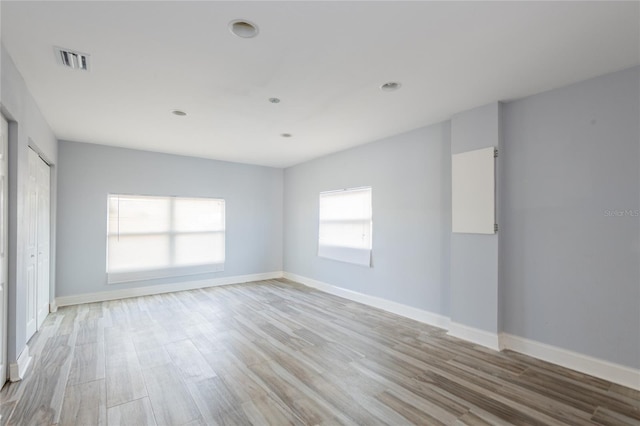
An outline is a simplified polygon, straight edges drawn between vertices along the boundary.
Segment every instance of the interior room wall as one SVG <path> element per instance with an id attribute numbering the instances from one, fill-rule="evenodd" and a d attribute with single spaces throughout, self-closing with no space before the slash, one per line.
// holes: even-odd
<path id="1" fill-rule="evenodd" d="M 285 195 L 284 206 L 284 271 L 356 292 L 385 299 L 444 316 L 449 316 L 449 247 L 451 214 L 450 125 L 445 122 L 385 139 L 285 169 L 284 180 Z M 373 222 L 372 268 L 319 258 L 317 254 L 319 192 L 353 187 L 372 186 Z"/>
<path id="2" fill-rule="evenodd" d="M 501 205 L 500 280 L 502 284 L 503 330 L 508 333 L 635 368 L 640 368 L 640 273 L 639 268 L 640 202 L 640 152 L 640 66 L 568 86 L 506 104 L 503 117 L 504 149 L 501 158 L 504 169 L 500 180 L 504 196 Z"/>
<path id="3" fill-rule="evenodd" d="M 284 175 L 284 270 L 299 276 L 447 316 L 453 316 L 448 296 L 455 291 L 461 322 L 468 322 L 467 316 L 487 312 L 489 322 L 470 323 L 473 327 L 507 334 L 637 370 L 640 366 L 640 273 L 639 262 L 640 154 L 640 66 L 507 103 L 502 104 L 502 112 L 489 106 L 470 112 L 483 123 L 491 126 L 490 133 L 499 138 L 498 199 L 499 247 L 495 236 L 489 272 L 491 306 L 487 307 L 474 291 L 453 290 L 452 277 L 442 268 L 456 267 L 450 244 L 450 169 L 452 146 L 449 121 L 287 168 Z M 374 227 L 373 268 L 364 268 L 317 257 L 318 195 L 321 191 L 368 185 L 373 187 Z M 454 149 L 463 152 L 462 144 Z"/>
<path id="4" fill-rule="evenodd" d="M 490 332 L 494 342 L 488 345 L 495 348 L 499 347 L 497 340 L 499 330 L 498 317 L 498 293 L 499 289 L 498 274 L 498 260 L 499 237 L 502 233 L 490 234 L 451 233 L 451 308 L 452 334 L 469 338 L 465 333 Z M 484 106 L 456 114 L 451 121 L 451 151 L 452 155 L 488 147 L 501 148 L 500 135 L 501 103 L 495 102 Z M 496 160 L 496 173 L 499 173 L 499 164 L 503 159 L 499 157 Z"/>
<path id="5" fill-rule="evenodd" d="M 53 164 L 59 186 L 57 216 L 57 263 L 55 295 L 62 296 L 130 288 L 132 284 L 107 285 L 105 272 L 106 228 L 106 193 L 111 192 L 224 197 L 227 201 L 227 264 L 224 272 L 210 277 L 243 275 L 283 270 L 346 289 L 450 317 L 451 123 L 444 122 L 371 143 L 282 170 L 70 142 L 57 142 L 6 50 L 2 46 L 1 107 L 10 122 L 10 214 L 9 361 L 15 360 L 24 347 L 25 290 L 15 283 L 22 283 L 21 261 L 24 226 L 22 222 L 28 145 L 33 145 Z M 501 328 L 506 333 L 640 369 L 640 284 L 639 253 L 640 157 L 640 66 L 503 104 L 499 215 L 499 308 Z M 372 185 L 374 212 L 373 268 L 366 268 L 317 258 L 317 204 L 320 191 Z M 133 284 L 143 287 L 168 281 L 159 280 Z"/>
<path id="6" fill-rule="evenodd" d="M 52 165 L 51 174 L 51 203 L 52 213 L 51 242 L 55 241 L 56 230 L 54 221 L 56 206 L 56 191 L 58 143 L 51 129 L 42 115 L 36 103 L 14 63 L 4 46 L 0 44 L 0 109 L 9 122 L 9 266 L 8 295 L 9 299 L 8 326 L 8 362 L 14 364 L 26 346 L 26 322 L 27 292 L 23 267 L 24 245 L 26 238 L 26 225 L 24 220 L 26 185 L 28 173 L 28 148 L 32 147 Z M 51 246 L 51 295 L 55 294 L 55 245 Z"/>
<path id="7" fill-rule="evenodd" d="M 170 283 L 282 271 L 282 169 L 271 168 L 82 143 L 61 141 L 59 153 L 58 240 L 57 297 L 135 288 Z M 108 193 L 225 198 L 226 204 L 226 259 L 224 272 L 107 285 L 106 273 L 107 197 Z"/>

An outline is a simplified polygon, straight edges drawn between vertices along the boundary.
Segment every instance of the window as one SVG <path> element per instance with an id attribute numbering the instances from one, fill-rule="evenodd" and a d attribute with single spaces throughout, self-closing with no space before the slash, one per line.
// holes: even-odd
<path id="1" fill-rule="evenodd" d="M 107 263 L 107 276 L 110 283 L 195 274 L 220 271 L 224 270 L 225 254 L 225 201 L 221 199 L 165 197 L 109 194 L 108 199 Z"/>
<path id="2" fill-rule="evenodd" d="M 371 187 L 325 192 L 320 193 L 319 202 L 319 237 L 318 256 L 366 266 L 370 266 L 371 262 L 372 234 L 372 216 Z"/>

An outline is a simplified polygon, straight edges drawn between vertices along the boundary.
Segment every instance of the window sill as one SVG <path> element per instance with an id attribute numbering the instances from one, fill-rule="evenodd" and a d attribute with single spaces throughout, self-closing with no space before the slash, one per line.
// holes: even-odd
<path id="1" fill-rule="evenodd" d="M 158 269 L 147 270 L 115 272 L 107 273 L 107 284 L 116 284 L 154 279 L 177 277 L 207 273 L 218 272 L 224 271 L 224 263 L 216 264 L 189 266 Z"/>

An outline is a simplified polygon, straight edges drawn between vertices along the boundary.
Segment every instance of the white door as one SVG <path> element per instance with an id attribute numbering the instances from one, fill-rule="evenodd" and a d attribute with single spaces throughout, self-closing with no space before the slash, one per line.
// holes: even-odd
<path id="1" fill-rule="evenodd" d="M 0 115 L 0 389 L 6 381 L 7 375 L 7 298 L 8 264 L 7 260 L 8 240 L 7 234 L 8 224 L 8 199 L 7 194 L 8 190 L 7 177 L 8 163 L 7 159 L 8 145 L 8 124 L 5 118 Z"/>
<path id="2" fill-rule="evenodd" d="M 24 218 L 26 222 L 27 230 L 27 238 L 25 250 L 25 270 L 27 303 L 26 310 L 27 315 L 26 330 L 26 339 L 29 340 L 37 330 L 37 313 L 38 309 L 37 288 L 37 250 L 38 252 L 37 233 L 38 217 L 37 213 L 38 193 L 38 163 L 40 159 L 37 153 L 29 148 L 28 167 L 27 202 Z"/>
<path id="3" fill-rule="evenodd" d="M 29 149 L 28 169 L 27 202 L 25 217 L 28 231 L 27 236 L 25 268 L 27 289 L 27 319 L 26 336 L 27 340 L 39 329 L 49 312 L 50 238 L 50 168 L 39 156 L 35 151 Z"/>
<path id="4" fill-rule="evenodd" d="M 50 278 L 50 166 L 41 159 L 38 159 L 37 180 L 38 189 L 37 192 L 37 264 L 36 279 L 37 283 L 37 324 L 39 329 L 47 315 L 49 314 Z"/>

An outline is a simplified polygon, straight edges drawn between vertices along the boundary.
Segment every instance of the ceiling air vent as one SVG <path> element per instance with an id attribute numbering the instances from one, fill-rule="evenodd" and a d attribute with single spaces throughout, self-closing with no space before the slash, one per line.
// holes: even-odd
<path id="1" fill-rule="evenodd" d="M 89 71 L 89 55 L 87 54 L 63 48 L 55 47 L 56 59 L 58 63 L 62 65 L 73 69 L 85 71 Z"/>

